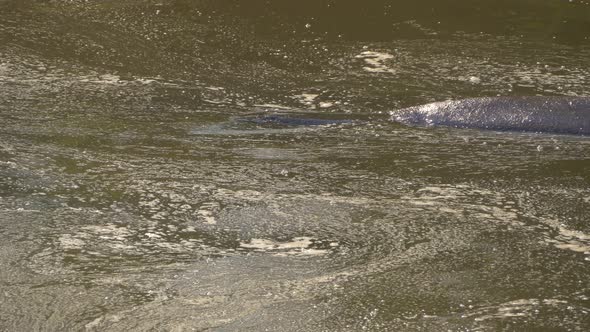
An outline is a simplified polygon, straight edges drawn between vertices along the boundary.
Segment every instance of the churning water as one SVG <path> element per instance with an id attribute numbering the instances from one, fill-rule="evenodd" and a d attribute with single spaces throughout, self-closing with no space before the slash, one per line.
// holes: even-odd
<path id="1" fill-rule="evenodd" d="M 587 331 L 590 325 L 590 144 L 588 137 L 436 128 L 411 128 L 387 121 L 390 110 L 450 98 L 505 95 L 590 95 L 590 3 L 583 1 L 416 1 L 265 1 L 113 0 L 67 1 L 1 0 L 0 9 L 0 331 Z"/>

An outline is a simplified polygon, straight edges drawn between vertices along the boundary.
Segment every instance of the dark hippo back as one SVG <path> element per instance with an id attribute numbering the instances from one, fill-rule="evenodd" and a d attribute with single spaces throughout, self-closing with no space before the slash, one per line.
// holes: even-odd
<path id="1" fill-rule="evenodd" d="M 356 120 L 348 119 L 330 119 L 307 117 L 302 117 L 299 115 L 293 114 L 289 115 L 285 114 L 282 115 L 278 114 L 266 114 L 264 115 L 259 115 L 252 117 L 245 117 L 237 119 L 240 122 L 247 122 L 265 126 L 295 127 L 300 126 L 322 126 L 352 123 Z"/>
<path id="2" fill-rule="evenodd" d="M 409 125 L 442 126 L 448 126 L 462 128 L 473 128 L 508 131 L 546 132 L 585 135 L 590 135 L 590 97 L 550 97 L 532 96 L 530 97 L 488 97 L 439 102 L 399 110 L 391 112 L 391 120 Z"/>

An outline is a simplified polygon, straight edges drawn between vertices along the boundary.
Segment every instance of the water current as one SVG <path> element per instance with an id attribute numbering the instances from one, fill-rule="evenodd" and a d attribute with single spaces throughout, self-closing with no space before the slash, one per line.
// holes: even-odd
<path id="1" fill-rule="evenodd" d="M 86 0 L 0 0 L 0 331 L 587 331 L 590 327 L 590 139 L 580 136 L 438 128 L 408 127 L 388 121 L 390 110 L 451 98 L 533 95 L 590 96 L 590 1 L 462 1 L 456 0 L 388 1 Z"/>

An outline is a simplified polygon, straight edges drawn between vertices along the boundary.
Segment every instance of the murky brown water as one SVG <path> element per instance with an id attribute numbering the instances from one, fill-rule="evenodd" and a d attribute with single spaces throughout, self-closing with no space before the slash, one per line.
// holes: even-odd
<path id="1" fill-rule="evenodd" d="M 247 5 L 234 1 L 25 1 L 0 1 L 0 331 L 586 331 L 590 325 L 590 141 L 587 137 L 435 128 L 411 128 L 387 121 L 389 110 L 449 98 L 504 95 L 590 95 L 590 5 L 583 1 L 512 2 L 423 1 L 413 5 L 384 0 L 362 5 L 357 1 L 255 1 Z M 320 124 L 251 121 L 260 114 L 331 120 Z"/>

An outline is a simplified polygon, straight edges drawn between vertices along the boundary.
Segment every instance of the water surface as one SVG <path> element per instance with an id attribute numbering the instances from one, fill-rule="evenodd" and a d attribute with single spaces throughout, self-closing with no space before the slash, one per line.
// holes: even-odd
<path id="1" fill-rule="evenodd" d="M 237 1 L 26 1 L 0 1 L 0 330 L 15 331 L 193 331 L 419 331 L 586 331 L 590 323 L 590 142 L 587 137 L 436 128 L 411 128 L 387 121 L 392 109 L 452 98 L 505 95 L 590 95 L 590 5 L 583 1 L 493 1 L 422 1 L 414 4 L 375 0 L 371 5 L 354 1 L 254 1 L 247 6 Z M 259 120 L 261 119 L 321 119 L 319 123 Z"/>

